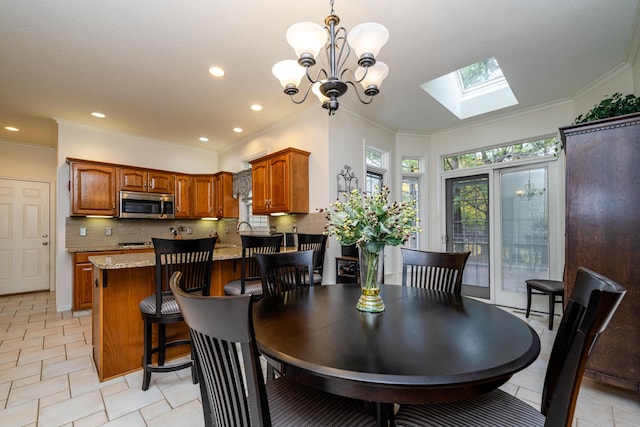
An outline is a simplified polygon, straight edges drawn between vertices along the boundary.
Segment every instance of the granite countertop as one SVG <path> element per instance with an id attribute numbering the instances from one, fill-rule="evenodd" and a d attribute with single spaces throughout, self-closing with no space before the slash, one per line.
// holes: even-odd
<path id="1" fill-rule="evenodd" d="M 89 261 L 95 266 L 101 269 L 120 269 L 142 267 L 155 266 L 155 255 L 152 251 L 145 253 L 138 253 L 90 256 Z M 225 245 L 222 247 L 215 246 L 213 257 L 213 261 L 218 261 L 236 259 L 241 259 L 242 247 L 233 245 Z M 296 251 L 296 247 L 283 247 L 282 252 Z"/>

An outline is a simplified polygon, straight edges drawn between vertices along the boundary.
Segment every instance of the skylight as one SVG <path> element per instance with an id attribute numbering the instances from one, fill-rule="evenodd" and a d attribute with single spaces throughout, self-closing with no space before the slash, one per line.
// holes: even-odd
<path id="1" fill-rule="evenodd" d="M 420 87 L 428 93 L 460 119 L 464 119 L 508 107 L 518 103 L 495 57 L 490 57 L 430 81 L 423 83 Z"/>
<path id="2" fill-rule="evenodd" d="M 498 83 L 505 80 L 501 69 L 495 57 L 490 57 L 460 69 L 456 71 L 460 82 L 462 86 L 462 92 L 466 94 L 471 91 L 494 83 Z"/>

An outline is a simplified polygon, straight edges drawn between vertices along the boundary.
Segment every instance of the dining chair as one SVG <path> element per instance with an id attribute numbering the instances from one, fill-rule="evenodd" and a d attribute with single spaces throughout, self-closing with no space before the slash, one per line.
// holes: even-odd
<path id="1" fill-rule="evenodd" d="M 205 425 L 220 427 L 251 426 L 310 426 L 321 425 L 344 426 L 374 426 L 377 418 L 360 401 L 324 392 L 282 376 L 265 384 L 262 373 L 254 330 L 252 312 L 253 298 L 249 295 L 217 297 L 207 297 L 192 295 L 182 291 L 179 285 L 180 275 L 179 271 L 172 278 L 170 285 L 191 333 L 198 374 L 201 380 L 201 395 Z"/>
<path id="2" fill-rule="evenodd" d="M 190 345 L 190 339 L 180 339 L 167 342 L 166 325 L 185 321 L 169 288 L 169 280 L 175 271 L 181 271 L 184 279 L 182 284 L 186 292 L 208 295 L 210 287 L 212 268 L 213 255 L 216 239 L 211 238 L 180 240 L 152 238 L 155 255 L 155 294 L 144 298 L 139 304 L 144 324 L 143 352 L 142 365 L 144 371 L 143 375 L 142 390 L 148 390 L 152 372 L 171 372 L 191 367 L 194 385 L 197 381 L 197 377 L 192 361 L 170 364 L 165 364 L 167 348 L 182 345 Z M 157 346 L 153 341 L 153 324 L 158 324 L 157 333 Z M 152 358 L 157 352 L 157 363 L 153 363 Z"/>
<path id="3" fill-rule="evenodd" d="M 269 254 L 254 254 L 261 271 L 262 292 L 264 298 L 290 290 L 303 287 L 309 287 L 311 282 L 307 279 L 313 275 L 314 250 L 301 251 Z M 286 365 L 279 361 L 264 355 L 263 356 L 266 360 L 267 371 L 266 376 L 268 382 L 275 378 L 275 374 L 281 375 L 285 374 Z"/>
<path id="4" fill-rule="evenodd" d="M 395 419 L 397 426 L 459 425 L 490 426 L 502 425 L 527 426 L 567 427 L 571 426 L 580 386 L 589 354 L 599 335 L 603 332 L 621 301 L 626 291 L 621 285 L 593 271 L 580 267 L 577 271 L 575 286 L 569 299 L 552 348 L 543 386 L 541 407 L 540 411 L 512 395 L 499 389 L 464 401 L 430 405 L 401 405 Z"/>
<path id="5" fill-rule="evenodd" d="M 269 296 L 297 288 L 310 286 L 308 278 L 313 276 L 314 250 L 301 251 L 267 254 L 257 253 L 255 257 L 261 272 L 262 293 L 265 298 Z"/>
<path id="6" fill-rule="evenodd" d="M 401 252 L 403 261 L 402 272 L 402 285 L 418 287 L 442 291 L 459 295 L 461 294 L 463 272 L 470 252 L 433 252 L 423 251 L 406 248 L 401 248 Z"/>
<path id="7" fill-rule="evenodd" d="M 526 318 L 528 318 L 530 313 L 532 295 L 547 295 L 549 300 L 549 330 L 553 330 L 555 307 L 555 303 L 561 303 L 561 308 L 564 309 L 564 281 L 543 279 L 529 279 L 525 281 L 527 289 L 527 301 Z"/>
<path id="8" fill-rule="evenodd" d="M 280 252 L 283 236 L 282 234 L 274 235 L 241 235 L 242 246 L 240 278 L 229 282 L 224 286 L 225 295 L 240 295 L 245 293 L 260 296 L 262 295 L 262 286 L 260 270 L 254 256 L 257 253 L 275 253 Z"/>
<path id="9" fill-rule="evenodd" d="M 298 242 L 297 247 L 298 251 L 310 250 L 310 249 L 314 251 L 313 276 L 313 284 L 317 285 L 322 283 L 323 268 L 326 248 L 326 244 L 328 236 L 324 234 L 310 234 L 298 233 L 297 238 Z"/>

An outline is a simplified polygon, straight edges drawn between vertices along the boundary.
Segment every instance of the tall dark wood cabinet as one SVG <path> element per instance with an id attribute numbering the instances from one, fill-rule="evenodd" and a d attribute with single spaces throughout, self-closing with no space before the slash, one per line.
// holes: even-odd
<path id="1" fill-rule="evenodd" d="M 640 392 L 640 114 L 633 114 L 560 128 L 561 138 L 565 145 L 566 163 L 566 258 L 565 263 L 566 295 L 570 294 L 574 284 L 577 267 L 584 266 L 616 281 L 627 289 L 627 293 L 605 332 L 601 335 L 592 352 L 587 365 L 587 376 L 604 383 Z"/>

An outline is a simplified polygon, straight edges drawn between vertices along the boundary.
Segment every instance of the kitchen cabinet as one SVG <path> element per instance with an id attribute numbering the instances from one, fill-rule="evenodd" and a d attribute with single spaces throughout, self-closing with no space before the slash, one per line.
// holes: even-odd
<path id="1" fill-rule="evenodd" d="M 607 328 L 598 338 L 588 360 L 585 375 L 604 383 L 640 392 L 640 329 L 637 324 L 640 307 L 640 246 L 638 238 L 640 234 L 640 194 L 637 187 L 640 177 L 640 113 L 564 127 L 559 130 L 565 146 L 566 168 L 565 302 L 573 289 L 577 268 L 581 265 L 616 281 L 626 288 L 627 292 Z"/>
<path id="2" fill-rule="evenodd" d="M 117 178 L 117 168 L 112 165 L 88 162 L 71 159 L 67 159 L 70 166 L 70 215 L 97 215 L 116 216 L 118 212 L 117 207 L 117 190 L 116 186 Z"/>
<path id="3" fill-rule="evenodd" d="M 194 195 L 193 200 L 194 209 L 193 216 L 198 217 L 238 218 L 238 199 L 234 199 L 232 193 L 233 175 L 229 172 L 220 172 L 214 175 L 197 175 L 193 176 Z"/>
<path id="4" fill-rule="evenodd" d="M 214 179 L 213 175 L 195 175 L 193 178 L 193 216 L 202 218 L 205 217 L 215 217 L 214 210 Z"/>
<path id="5" fill-rule="evenodd" d="M 174 194 L 174 189 L 175 175 L 169 172 L 142 169 L 140 168 L 132 168 L 120 167 L 119 172 L 120 190 L 166 194 Z"/>
<path id="6" fill-rule="evenodd" d="M 94 286 L 93 279 L 93 266 L 88 258 L 92 256 L 106 255 L 105 256 L 117 255 L 125 253 L 131 254 L 132 253 L 153 252 L 153 249 L 134 249 L 123 251 L 122 250 L 83 252 L 73 253 L 73 304 L 72 308 L 74 311 L 81 310 L 92 309 L 93 288 Z"/>
<path id="7" fill-rule="evenodd" d="M 219 172 L 214 175 L 214 184 L 213 188 L 214 194 L 214 212 L 216 217 L 221 218 L 238 218 L 239 214 L 239 200 L 233 197 L 233 174 L 229 172 Z"/>
<path id="8" fill-rule="evenodd" d="M 177 174 L 175 176 L 175 187 L 174 191 L 175 199 L 175 218 L 187 218 L 192 216 L 192 179 L 191 175 Z"/>
<path id="9" fill-rule="evenodd" d="M 73 272 L 73 311 L 81 310 L 92 309 L 93 281 L 93 264 L 88 260 L 89 256 L 119 254 L 121 251 L 109 251 L 107 252 L 91 252 L 75 253 L 73 256 L 74 267 Z"/>
<path id="10" fill-rule="evenodd" d="M 311 153 L 293 148 L 288 148 L 264 157 L 251 161 L 252 169 L 252 209 L 254 214 L 289 213 L 308 213 L 309 207 L 309 169 L 308 158 Z"/>

